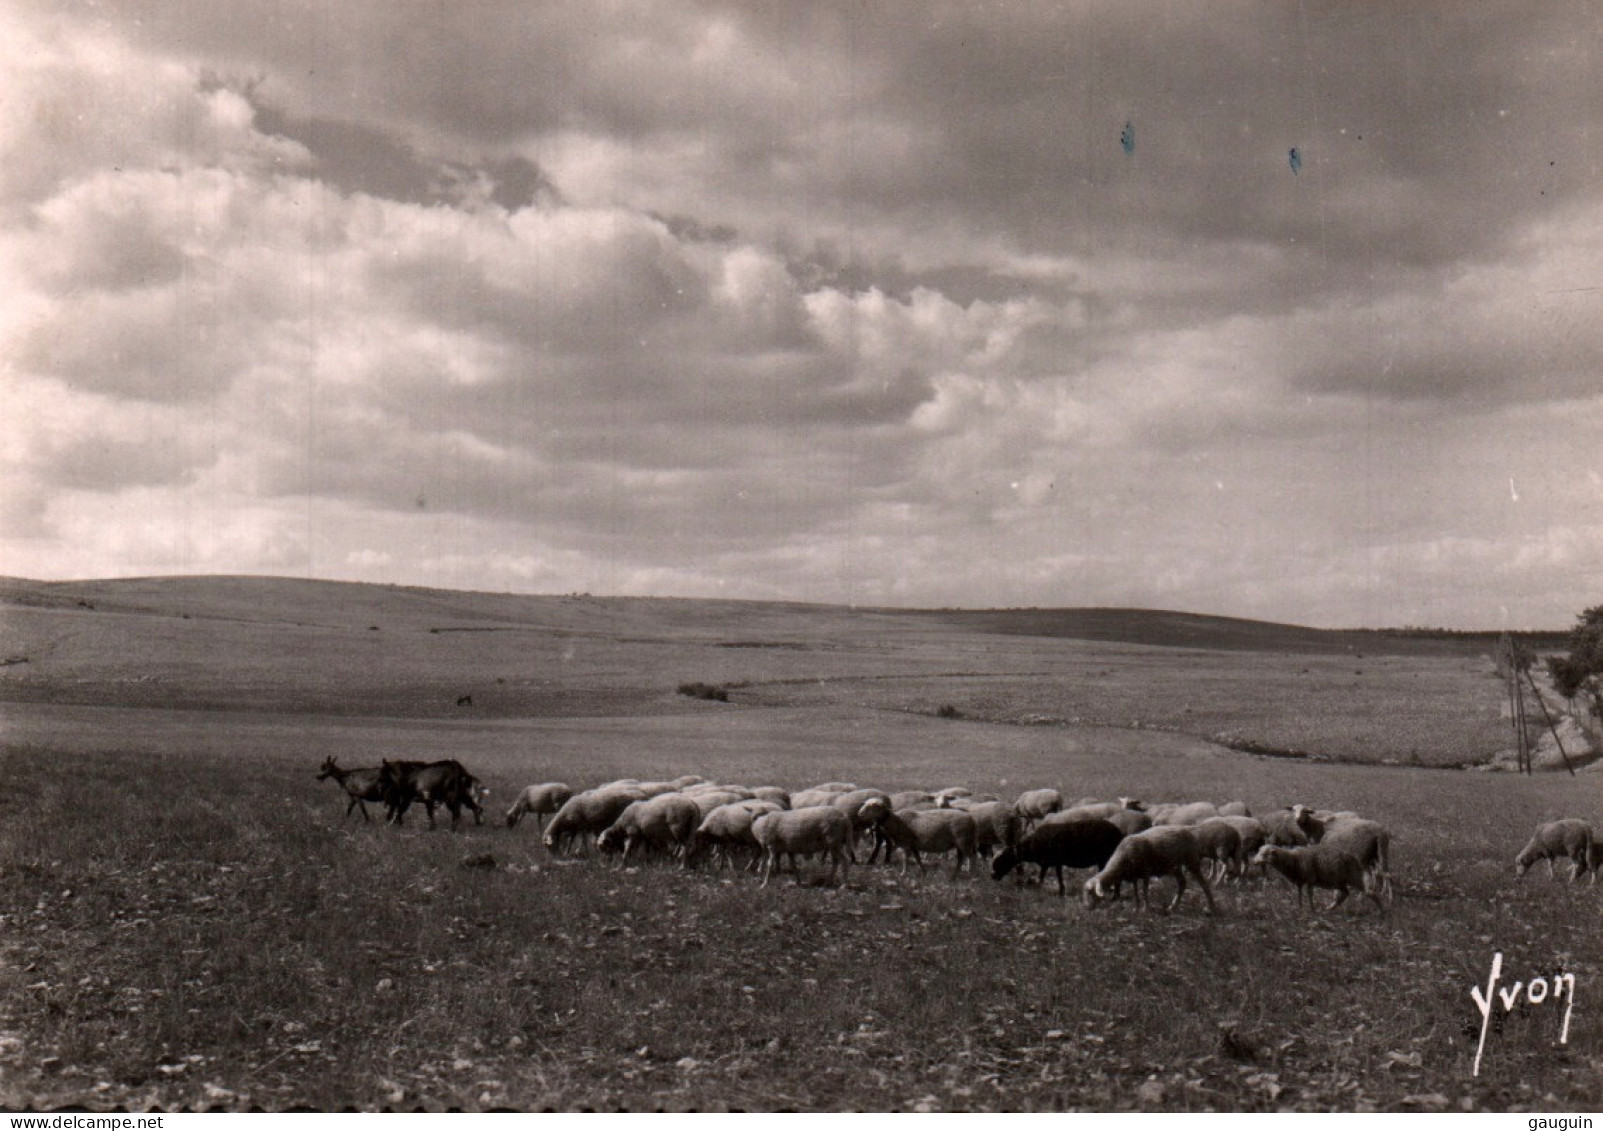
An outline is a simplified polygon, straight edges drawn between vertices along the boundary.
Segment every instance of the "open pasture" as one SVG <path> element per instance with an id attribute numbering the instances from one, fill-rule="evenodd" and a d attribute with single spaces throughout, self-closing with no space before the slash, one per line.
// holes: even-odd
<path id="1" fill-rule="evenodd" d="M 1251 757 L 1180 731 L 1085 724 L 997 725 L 964 701 L 955 719 L 924 708 L 953 698 L 946 672 L 1037 672 L 1056 649 L 1084 664 L 1132 664 L 1123 644 L 973 636 L 897 619 L 880 635 L 847 611 L 760 607 L 763 625 L 742 624 L 736 608 L 665 608 L 645 602 L 604 630 L 573 600 L 561 644 L 519 628 L 520 646 L 450 647 L 465 667 L 434 661 L 436 607 L 409 623 L 380 591 L 344 586 L 340 603 L 240 599 L 233 620 L 192 598 L 191 617 L 71 606 L 5 611 L 5 651 L 28 661 L 0 668 L 0 1101 L 9 1106 L 480 1108 L 1310 1109 L 1591 1110 L 1603 1103 L 1603 1030 L 1596 931 L 1603 889 L 1512 876 L 1512 858 L 1538 820 L 1602 811 L 1598 774 L 1535 777 Z M 1045 888 L 859 866 L 840 889 L 664 865 L 550 860 L 530 823 L 508 831 L 498 819 L 523 784 L 683 774 L 794 788 L 837 777 L 883 788 L 963 786 L 1007 796 L 1038 785 L 1083 795 L 1247 801 L 1257 811 L 1295 802 L 1360 810 L 1391 827 L 1398 899 L 1384 918 L 1356 905 L 1308 916 L 1280 881 L 1217 885 L 1218 917 L 1191 891 L 1173 914 L 1138 912 L 1126 901 L 1092 911 Z M 484 826 L 430 832 L 416 809 L 401 829 L 363 823 L 315 771 L 328 754 L 351 766 L 397 757 L 459 759 L 492 788 Z M 1578 986 L 1567 1047 L 1555 1045 L 1563 1013 L 1549 1003 L 1514 1012 L 1490 1039 L 1479 1079 L 1469 1077 L 1481 1017 L 1468 991 L 1485 983 L 1493 952 L 1502 952 L 1507 980 L 1570 971 Z M 358 665 L 345 650 L 387 610 L 414 630 L 387 665 Z M 754 683 L 725 705 L 673 694 L 685 679 Z M 457 622 L 507 599 L 438 594 Z M 151 682 L 191 704 L 176 710 L 147 702 Z M 457 687 L 475 696 L 471 712 L 439 701 Z M 1203 652 L 1195 665 L 1226 672 L 1233 660 Z M 1384 735 L 1384 719 L 1350 722 Z M 1496 681 L 1481 675 L 1494 716 Z"/>

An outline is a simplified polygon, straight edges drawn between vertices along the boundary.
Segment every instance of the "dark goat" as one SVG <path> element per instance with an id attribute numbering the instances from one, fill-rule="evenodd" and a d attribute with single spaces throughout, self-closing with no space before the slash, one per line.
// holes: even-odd
<path id="1" fill-rule="evenodd" d="M 371 820 L 364 803 L 368 801 L 379 802 L 385 800 L 381 767 L 341 769 L 331 755 L 325 761 L 316 779 L 320 781 L 333 777 L 349 797 L 349 801 L 345 815 L 348 819 L 352 810 L 359 807 L 365 821 Z"/>
<path id="2" fill-rule="evenodd" d="M 1102 818 L 1078 818 L 1071 820 L 1045 820 L 1019 839 L 1015 845 L 1005 847 L 992 864 L 993 879 L 1000 880 L 1016 867 L 1030 863 L 1040 865 L 1043 877 L 1048 867 L 1056 871 L 1060 896 L 1066 896 L 1063 868 L 1103 868 L 1125 836 L 1115 825 Z"/>
<path id="3" fill-rule="evenodd" d="M 451 812 L 453 832 L 459 827 L 461 808 L 465 806 L 473 811 L 476 824 L 482 824 L 478 782 L 459 762 L 452 760 L 429 763 L 405 761 L 390 762 L 386 760 L 381 767 L 381 786 L 392 823 L 401 824 L 404 813 L 414 801 L 421 801 L 426 809 L 431 829 L 436 827 L 434 811 L 436 805 L 443 805 Z"/>

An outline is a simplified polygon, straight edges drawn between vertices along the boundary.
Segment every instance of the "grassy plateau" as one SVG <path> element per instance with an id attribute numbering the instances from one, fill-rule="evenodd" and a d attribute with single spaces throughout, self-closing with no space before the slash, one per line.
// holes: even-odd
<path id="1" fill-rule="evenodd" d="M 67 583 L 0 581 L 0 1100 L 5 1108 L 1055 1110 L 1595 1110 L 1603 1106 L 1603 888 L 1512 875 L 1512 858 L 1538 822 L 1568 815 L 1598 821 L 1603 776 L 1479 772 L 1512 741 L 1486 636 L 1345 633 L 1117 609 L 969 614 L 698 601 L 523 597 L 263 579 L 216 578 Z M 835 778 L 890 789 L 960 785 L 1006 797 L 1041 785 L 1080 795 L 1246 801 L 1258 812 L 1297 802 L 1360 811 L 1392 829 L 1397 899 L 1385 916 L 1355 904 L 1309 915 L 1280 880 L 1216 884 L 1217 916 L 1190 890 L 1173 913 L 1059 900 L 1055 888 L 862 865 L 838 888 L 733 872 L 549 858 L 530 820 L 510 831 L 499 818 L 522 785 L 683 775 L 795 788 Z M 431 830 L 417 809 L 400 829 L 362 821 L 315 771 L 329 754 L 352 767 L 390 758 L 457 758 L 493 789 L 483 826 Z M 1483 1021 L 1470 987 L 1485 987 L 1494 952 L 1503 954 L 1503 986 L 1569 972 L 1577 985 L 1566 1044 L 1557 1043 L 1567 1003 L 1495 1004 L 1478 1078 L 1470 1075 Z"/>

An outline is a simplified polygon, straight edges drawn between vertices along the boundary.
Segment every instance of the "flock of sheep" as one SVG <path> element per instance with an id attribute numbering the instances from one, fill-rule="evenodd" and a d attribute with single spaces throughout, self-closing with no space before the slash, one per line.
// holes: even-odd
<path id="1" fill-rule="evenodd" d="M 1357 891 L 1384 913 L 1392 892 L 1389 830 L 1351 811 L 1327 812 L 1299 804 L 1256 818 L 1242 801 L 1147 804 L 1133 798 L 1066 802 L 1056 789 L 1031 789 L 1009 802 L 960 788 L 891 792 L 833 781 L 791 793 L 777 786 L 744 787 L 688 775 L 669 781 L 620 780 L 580 792 L 551 781 L 523 789 L 505 815 L 509 829 L 532 813 L 552 856 L 570 855 L 589 847 L 626 861 L 647 854 L 672 859 L 685 869 L 702 862 L 761 870 L 763 887 L 784 864 L 801 880 L 800 859 L 818 856 L 829 863 L 829 883 L 839 882 L 865 849 L 868 863 L 901 855 L 901 872 L 931 856 L 952 855 L 954 880 L 983 857 L 997 881 L 1029 864 L 1055 873 L 1060 896 L 1068 894 L 1063 869 L 1092 870 L 1080 893 L 1088 907 L 1115 896 L 1129 883 L 1137 905 L 1147 904 L 1150 880 L 1170 876 L 1177 882 L 1171 909 L 1194 879 L 1210 911 L 1215 909 L 1211 882 L 1243 879 L 1252 867 L 1281 874 L 1313 910 L 1315 889 L 1335 891 L 1332 910 Z M 399 823 L 411 803 L 424 804 L 432 828 L 437 804 L 450 810 L 454 830 L 464 807 L 480 822 L 486 789 L 457 762 L 386 762 L 380 767 L 344 770 L 330 757 L 317 777 L 338 780 L 348 799 L 346 815 L 370 801 L 384 804 L 389 822 Z M 1517 876 L 1538 862 L 1572 861 L 1571 881 L 1603 872 L 1603 845 L 1586 821 L 1567 819 L 1542 824 L 1515 859 Z"/>
<path id="2" fill-rule="evenodd" d="M 1088 798 L 1067 805 L 1057 789 L 1030 789 L 1010 802 L 958 788 L 890 793 L 845 782 L 828 782 L 792 793 L 776 787 L 730 786 L 691 775 L 666 782 L 618 781 L 577 793 L 561 782 L 531 786 L 519 795 L 506 816 L 509 828 L 531 813 L 542 823 L 544 844 L 553 855 L 571 854 L 593 841 L 598 851 L 628 859 L 640 852 L 653 852 L 688 867 L 702 861 L 761 868 L 763 885 L 787 862 L 800 883 L 799 859 L 816 855 L 829 863 L 829 882 L 837 882 L 865 850 L 868 863 L 901 855 L 901 871 L 930 857 L 951 855 L 953 879 L 985 857 L 996 880 L 1029 864 L 1056 874 L 1059 894 L 1068 894 L 1063 869 L 1091 869 L 1081 894 L 1088 906 L 1117 895 L 1123 885 L 1132 885 L 1137 906 L 1148 902 L 1148 886 L 1155 877 L 1175 878 L 1174 907 L 1192 879 L 1213 910 L 1212 881 L 1242 878 L 1252 865 L 1280 873 L 1313 905 L 1315 888 L 1336 891 L 1333 908 L 1358 891 L 1384 912 L 1390 892 L 1390 834 L 1381 824 L 1349 812 L 1322 812 L 1299 804 L 1260 820 L 1242 802 L 1147 805 L 1133 798 L 1104 801 Z"/>

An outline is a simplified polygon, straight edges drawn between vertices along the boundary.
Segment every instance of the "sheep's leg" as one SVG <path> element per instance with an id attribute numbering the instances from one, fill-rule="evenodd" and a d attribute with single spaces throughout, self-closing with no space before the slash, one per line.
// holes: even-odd
<path id="1" fill-rule="evenodd" d="M 1209 914 L 1215 913 L 1217 909 L 1213 899 L 1208 879 L 1199 872 L 1196 872 L 1196 878 L 1205 898 Z"/>
<path id="2" fill-rule="evenodd" d="M 1173 874 L 1177 884 L 1175 896 L 1166 907 L 1165 911 L 1171 911 L 1178 905 L 1186 888 L 1185 875 L 1186 869 L 1182 867 Z M 1200 878 L 1200 869 L 1192 868 L 1193 872 Z"/>
<path id="3" fill-rule="evenodd" d="M 1338 889 L 1338 895 L 1327 910 L 1332 912 L 1343 903 L 1347 898 L 1349 894 L 1349 889 L 1344 885 Z"/>
<path id="4" fill-rule="evenodd" d="M 1066 897 L 1066 886 L 1063 866 L 1059 865 L 1055 868 L 1060 897 Z"/>

